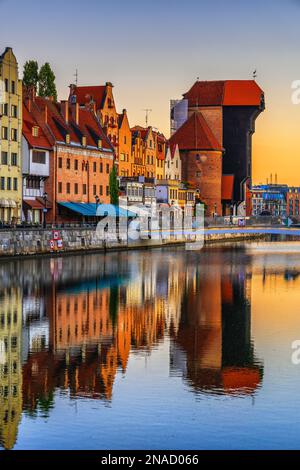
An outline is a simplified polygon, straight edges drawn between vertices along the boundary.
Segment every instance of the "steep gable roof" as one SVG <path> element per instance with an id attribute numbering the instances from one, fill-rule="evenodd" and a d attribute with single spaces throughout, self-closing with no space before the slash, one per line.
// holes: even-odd
<path id="1" fill-rule="evenodd" d="M 93 100 L 96 104 L 96 108 L 100 110 L 103 106 L 106 92 L 106 86 L 104 85 L 102 86 L 79 86 L 75 87 L 72 91 L 72 95 L 75 95 L 77 103 L 82 106 Z"/>
<path id="2" fill-rule="evenodd" d="M 34 148 L 51 149 L 52 147 L 43 130 L 38 124 L 33 115 L 27 107 L 25 103 L 23 103 L 23 114 L 22 133 L 28 143 L 30 147 Z M 32 131 L 32 127 L 38 127 L 38 135 L 33 137 Z"/>
<path id="3" fill-rule="evenodd" d="M 261 105 L 264 93 L 254 80 L 227 80 L 225 81 L 197 81 L 183 97 L 188 100 L 190 106 L 259 106 Z"/>
<path id="4" fill-rule="evenodd" d="M 223 151 L 222 147 L 212 132 L 203 115 L 199 112 L 194 112 L 190 117 L 171 137 L 169 141 L 171 146 L 177 143 L 180 150 L 214 150 Z"/>

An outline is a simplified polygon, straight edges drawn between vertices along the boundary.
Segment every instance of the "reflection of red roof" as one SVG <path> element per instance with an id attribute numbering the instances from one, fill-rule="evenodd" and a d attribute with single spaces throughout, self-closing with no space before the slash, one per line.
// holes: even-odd
<path id="1" fill-rule="evenodd" d="M 233 198 L 234 179 L 234 175 L 222 175 L 222 200 L 230 200 L 230 202 Z"/>
<path id="2" fill-rule="evenodd" d="M 105 86 L 82 86 L 78 87 L 75 87 L 73 91 L 72 90 L 72 94 L 76 96 L 77 100 L 77 101 L 80 105 L 84 105 L 88 103 L 92 100 L 96 103 L 96 107 L 97 109 L 101 109 L 103 105 L 103 100 L 106 88 Z"/>
<path id="3" fill-rule="evenodd" d="M 260 372 L 258 368 L 228 368 L 230 367 L 222 369 L 222 377 L 223 387 L 225 390 L 234 392 L 238 390 L 242 390 L 246 393 L 252 393 L 259 385 L 261 380 L 260 377 Z"/>
<path id="4" fill-rule="evenodd" d="M 201 113 L 197 112 L 192 114 L 188 120 L 172 135 L 169 141 L 171 145 L 174 144 L 178 144 L 180 150 L 215 150 L 222 151 L 222 147 L 212 132 L 204 117 Z"/>
<path id="5" fill-rule="evenodd" d="M 33 116 L 28 110 L 24 102 L 23 104 L 23 120 L 22 133 L 28 143 L 32 148 L 36 148 L 51 149 L 51 145 L 44 133 L 42 129 L 38 125 Z M 36 137 L 32 135 L 32 127 L 38 127 L 38 136 Z"/>
<path id="6" fill-rule="evenodd" d="M 260 106 L 263 94 L 263 92 L 254 80 L 228 80 L 226 81 L 199 81 L 194 84 L 188 92 L 183 95 L 189 102 L 189 106 Z"/>

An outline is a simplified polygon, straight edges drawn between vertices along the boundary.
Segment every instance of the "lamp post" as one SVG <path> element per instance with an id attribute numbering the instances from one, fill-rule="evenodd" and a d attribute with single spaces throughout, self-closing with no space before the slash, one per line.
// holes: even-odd
<path id="1" fill-rule="evenodd" d="M 44 203 L 43 216 L 43 228 L 46 229 L 46 221 L 47 205 L 47 199 L 48 195 L 47 192 L 44 192 L 43 197 L 42 195 Z"/>
<path id="2" fill-rule="evenodd" d="M 100 197 L 99 199 L 98 195 L 95 196 L 96 206 L 96 216 L 97 218 L 97 213 L 100 201 Z"/>

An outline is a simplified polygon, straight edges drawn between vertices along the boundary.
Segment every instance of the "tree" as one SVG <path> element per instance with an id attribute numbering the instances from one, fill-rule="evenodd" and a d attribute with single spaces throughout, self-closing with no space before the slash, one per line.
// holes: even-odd
<path id="1" fill-rule="evenodd" d="M 38 81 L 39 79 L 38 62 L 34 60 L 30 60 L 25 63 L 23 71 L 23 84 L 27 87 L 32 87 L 36 89 L 37 89 Z"/>
<path id="2" fill-rule="evenodd" d="M 53 97 L 54 101 L 57 101 L 57 92 L 55 82 L 55 76 L 51 68 L 49 63 L 47 61 L 41 68 L 39 74 L 39 96 L 44 97 Z"/>
<path id="3" fill-rule="evenodd" d="M 114 165 L 110 174 L 109 180 L 110 200 L 111 204 L 116 205 L 120 204 L 119 203 L 119 186 L 117 177 L 117 173 L 115 165 Z"/>

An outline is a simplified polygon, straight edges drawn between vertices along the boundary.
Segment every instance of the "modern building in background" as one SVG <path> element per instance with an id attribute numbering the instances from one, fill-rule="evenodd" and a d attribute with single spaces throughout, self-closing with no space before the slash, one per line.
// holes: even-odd
<path id="1" fill-rule="evenodd" d="M 11 48 L 7 47 L 0 57 L 0 142 L 0 221 L 3 223 L 18 223 L 21 219 L 22 195 L 22 164 L 21 160 L 22 156 L 21 151 L 22 129 L 22 83 L 19 79 L 18 64 L 15 56 Z"/>
<path id="2" fill-rule="evenodd" d="M 252 215 L 257 216 L 278 216 L 285 217 L 288 215 L 287 206 L 287 194 L 289 193 L 289 189 L 287 185 L 269 184 L 271 185 L 262 185 L 254 186 L 251 191 L 252 199 Z"/>

